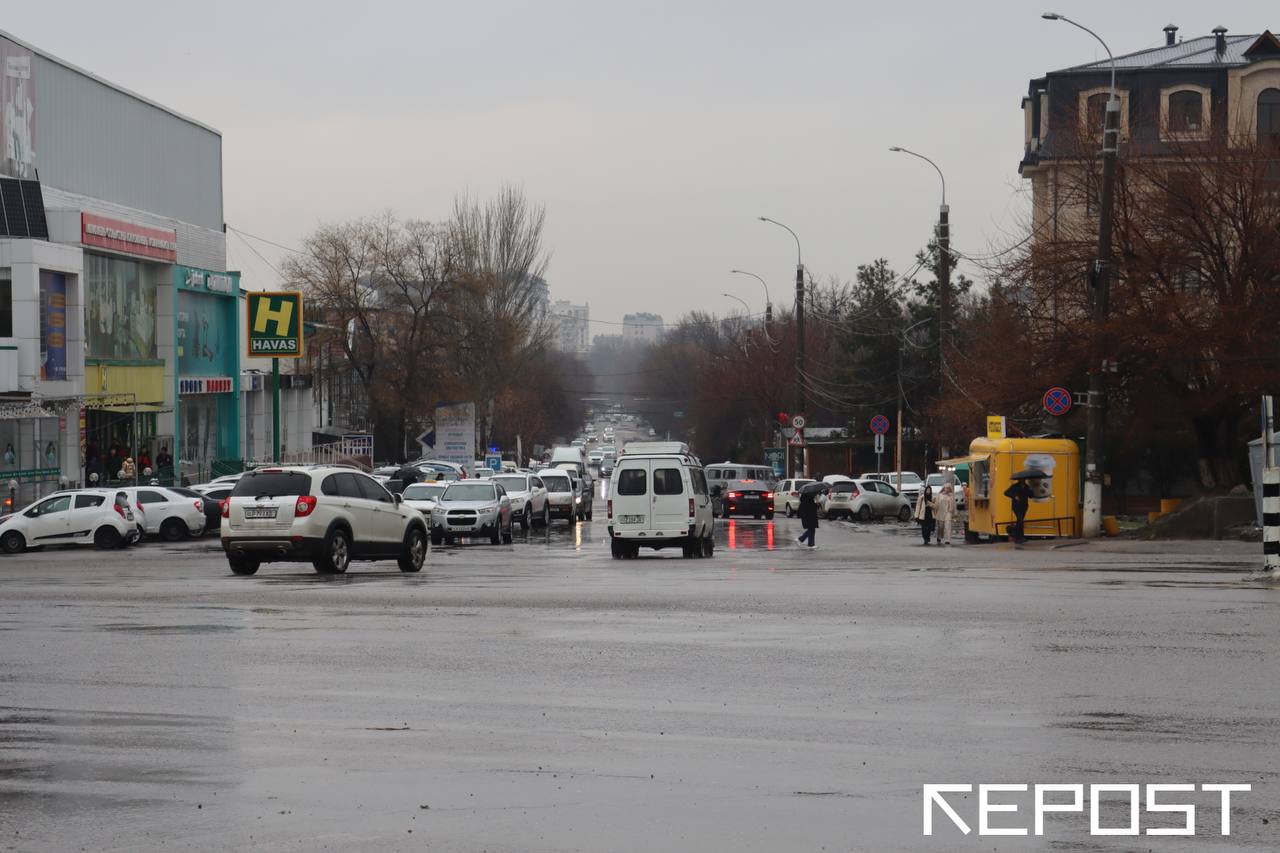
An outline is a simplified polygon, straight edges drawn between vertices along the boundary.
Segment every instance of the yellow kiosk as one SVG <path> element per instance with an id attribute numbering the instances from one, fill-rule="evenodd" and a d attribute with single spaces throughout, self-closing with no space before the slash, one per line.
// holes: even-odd
<path id="1" fill-rule="evenodd" d="M 1046 477 L 1028 480 L 1033 492 L 1025 522 L 1025 535 L 1033 536 L 1079 537 L 1081 528 L 1079 447 L 1073 440 L 1042 438 L 1009 438 L 993 436 L 973 439 L 968 456 L 938 461 L 939 468 L 952 469 L 961 464 L 968 464 L 969 479 L 967 541 L 975 541 L 982 535 L 994 538 L 1007 536 L 1009 526 L 1015 522 L 1010 499 L 1003 494 L 1013 484 L 1012 475 L 1025 469 L 1037 469 L 1045 472 Z"/>

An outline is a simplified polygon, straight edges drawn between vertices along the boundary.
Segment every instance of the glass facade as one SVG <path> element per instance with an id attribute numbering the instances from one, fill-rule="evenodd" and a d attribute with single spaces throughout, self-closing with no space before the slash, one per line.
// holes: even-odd
<path id="1" fill-rule="evenodd" d="M 136 261 L 85 253 L 86 338 L 88 345 L 87 356 L 93 358 L 139 360 L 156 358 L 156 282 L 147 265 Z"/>

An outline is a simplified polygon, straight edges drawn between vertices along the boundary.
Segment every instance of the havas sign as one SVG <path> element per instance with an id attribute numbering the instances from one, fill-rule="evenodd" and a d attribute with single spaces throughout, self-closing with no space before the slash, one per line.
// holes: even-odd
<path id="1" fill-rule="evenodd" d="M 302 294 L 298 292 L 250 292 L 246 294 L 248 356 L 255 357 L 299 358 L 303 356 L 302 311 Z"/>
<path id="2" fill-rule="evenodd" d="M 1197 834 L 1196 801 L 1186 795 L 1199 791 L 1215 795 L 1200 805 L 1218 806 L 1218 835 L 1231 835 L 1231 793 L 1251 791 L 1249 783 L 1157 783 L 1151 784 L 1103 783 L 1088 785 L 1089 836 L 1193 836 Z M 1023 819 L 1020 826 L 1013 816 L 1019 811 L 1018 795 L 1035 790 L 1029 802 L 1022 803 L 1032 815 L 1034 836 L 1045 835 L 1045 814 L 1085 813 L 1086 803 L 1083 783 L 1035 784 L 977 784 L 977 835 L 982 836 L 1026 836 L 1030 832 Z M 923 789 L 923 836 L 934 835 L 934 813 L 939 810 L 965 836 L 974 831 L 944 794 L 972 794 L 973 784 L 924 784 Z M 1128 815 L 1119 825 L 1103 826 L 1100 806 L 1105 796 L 1107 809 Z M 1161 815 L 1163 825 L 1140 827 L 1144 803 L 1146 815 Z M 992 826 L 992 814 L 1002 814 L 1001 826 Z"/>

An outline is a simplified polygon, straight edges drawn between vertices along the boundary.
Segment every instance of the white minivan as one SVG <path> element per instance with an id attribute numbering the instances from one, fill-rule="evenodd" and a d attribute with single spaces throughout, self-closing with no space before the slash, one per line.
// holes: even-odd
<path id="1" fill-rule="evenodd" d="M 651 448 L 629 447 L 619 459 L 611 477 L 608 504 L 609 532 L 612 556 L 616 559 L 637 557 L 640 547 L 659 549 L 679 546 L 685 558 L 711 557 L 714 549 L 712 503 L 702 465 L 686 446 L 672 442 Z"/>

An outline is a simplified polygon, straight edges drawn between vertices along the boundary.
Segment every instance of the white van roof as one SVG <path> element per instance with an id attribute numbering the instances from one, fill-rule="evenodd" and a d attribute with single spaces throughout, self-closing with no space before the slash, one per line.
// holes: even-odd
<path id="1" fill-rule="evenodd" d="M 649 455 L 691 455 L 691 450 L 685 442 L 663 441 L 648 442 L 644 441 L 632 441 L 625 444 L 622 453 L 628 455 L 644 454 Z"/>

